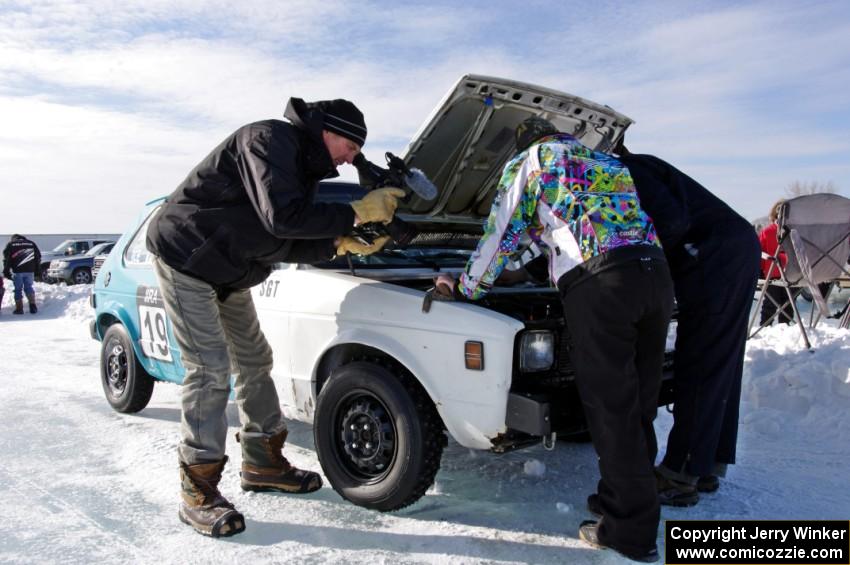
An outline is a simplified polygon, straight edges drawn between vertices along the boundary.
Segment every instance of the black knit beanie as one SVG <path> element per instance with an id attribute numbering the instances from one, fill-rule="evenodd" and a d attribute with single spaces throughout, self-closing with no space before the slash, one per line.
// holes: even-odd
<path id="1" fill-rule="evenodd" d="M 323 128 L 357 143 L 361 147 L 366 143 L 367 129 L 362 112 L 350 101 L 342 99 L 334 99 L 336 100 L 320 101 L 315 104 L 324 112 L 324 121 Z"/>

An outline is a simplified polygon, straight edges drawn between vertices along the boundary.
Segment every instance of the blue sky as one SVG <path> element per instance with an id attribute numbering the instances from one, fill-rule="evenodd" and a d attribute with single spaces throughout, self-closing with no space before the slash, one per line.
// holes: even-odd
<path id="1" fill-rule="evenodd" d="M 700 181 L 749 219 L 762 216 L 793 181 L 832 183 L 840 193 L 850 196 L 850 10 L 844 0 L 817 2 L 575 2 L 477 2 L 209 1 L 168 0 L 0 1 L 0 233 L 120 232 L 149 199 L 169 193 L 207 152 L 236 127 L 255 120 L 281 116 L 287 98 L 349 98 L 364 111 L 369 129 L 366 156 L 401 150 L 445 92 L 463 73 L 487 74 L 543 85 L 605 103 L 636 120 L 626 137 L 632 151 L 658 154 Z"/>

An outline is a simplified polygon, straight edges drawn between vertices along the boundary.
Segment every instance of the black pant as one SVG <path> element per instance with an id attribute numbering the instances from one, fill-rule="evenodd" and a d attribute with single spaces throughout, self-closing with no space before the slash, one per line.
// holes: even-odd
<path id="1" fill-rule="evenodd" d="M 571 359 L 575 369 L 576 381 L 598 457 L 601 477 L 598 488 L 603 517 L 598 531 L 601 542 L 628 552 L 640 553 L 654 548 L 660 514 L 654 474 L 654 461 L 658 450 L 652 422 L 656 415 L 667 329 L 673 305 L 673 290 L 667 263 L 662 259 L 637 258 L 609 266 L 561 289 L 567 328 L 572 337 Z"/>
<path id="2" fill-rule="evenodd" d="M 719 235 L 699 248 L 699 264 L 691 272 L 675 277 L 676 292 L 679 308 L 675 360 L 674 424 L 668 437 L 666 452 L 662 464 L 671 471 L 694 477 L 713 474 L 716 463 L 731 464 L 735 462 L 742 373 L 748 321 L 759 270 L 760 245 L 754 233 L 748 229 L 743 232 Z"/>

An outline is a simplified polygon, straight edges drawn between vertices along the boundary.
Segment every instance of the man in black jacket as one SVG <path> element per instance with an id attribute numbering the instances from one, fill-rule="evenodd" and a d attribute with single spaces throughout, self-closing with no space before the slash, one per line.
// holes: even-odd
<path id="1" fill-rule="evenodd" d="M 379 250 L 387 237 L 365 247 L 347 235 L 358 222 L 390 222 L 403 190 L 392 188 L 373 190 L 362 200 L 347 204 L 326 204 L 313 202 L 319 180 L 336 176 L 336 166 L 350 164 L 365 142 L 367 132 L 362 113 L 351 102 L 341 99 L 311 103 L 292 97 L 284 115 L 289 121 L 267 120 L 240 127 L 209 154 L 172 193 L 152 221 L 147 234 L 147 246 L 155 255 L 154 266 L 185 369 L 182 395 L 181 442 L 178 450 L 182 491 L 179 518 L 199 532 L 214 537 L 235 535 L 245 529 L 244 517 L 220 493 L 217 486 L 227 459 L 225 452 L 227 424 L 225 414 L 232 372 L 236 375 L 234 390 L 242 429 L 236 436 L 242 447 L 241 485 L 244 490 L 309 493 L 322 487 L 320 475 L 292 467 L 282 453 L 287 431 L 271 376 L 272 352 L 260 328 L 249 288 L 267 278 L 276 262 L 319 262 L 349 252 L 368 254 Z"/>
<path id="2" fill-rule="evenodd" d="M 14 234 L 4 249 L 4 276 L 13 280 L 15 308 L 12 314 L 23 315 L 23 295 L 26 294 L 30 313 L 36 314 L 37 308 L 33 285 L 34 277 L 41 265 L 41 254 L 37 245 L 30 240 L 18 234 Z"/>
<path id="3" fill-rule="evenodd" d="M 740 395 L 748 318 L 760 267 L 760 246 L 755 231 L 747 221 L 704 187 L 671 165 L 654 156 L 631 154 L 622 144 L 617 151 L 630 171 L 642 205 L 653 219 L 671 269 L 679 314 L 675 355 L 674 423 L 669 435 L 664 459 L 656 469 L 660 503 L 673 506 L 689 506 L 698 503 L 700 492 L 711 492 L 719 488 L 718 476 L 724 476 L 727 465 L 735 462 Z"/>

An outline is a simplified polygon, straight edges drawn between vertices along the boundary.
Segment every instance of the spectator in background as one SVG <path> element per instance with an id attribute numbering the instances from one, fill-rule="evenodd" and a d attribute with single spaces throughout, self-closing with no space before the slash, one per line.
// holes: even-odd
<path id="1" fill-rule="evenodd" d="M 5 289 L 4 284 L 5 277 L 0 277 L 0 309 L 2 309 L 2 301 L 5 293 Z"/>
<path id="2" fill-rule="evenodd" d="M 23 315 L 23 293 L 27 297 L 30 313 L 35 314 L 37 309 L 33 285 L 34 276 L 41 264 L 41 254 L 39 248 L 30 240 L 18 234 L 14 234 L 4 250 L 4 276 L 13 280 L 14 288 L 15 309 L 12 314 Z"/>
<path id="3" fill-rule="evenodd" d="M 793 313 L 784 287 L 768 285 L 765 292 L 766 296 L 763 301 L 760 316 L 760 324 L 763 325 L 770 320 L 781 306 L 781 310 L 778 316 L 778 320 L 783 323 L 791 323 L 793 319 Z M 784 203 L 784 199 L 780 199 L 772 206 L 768 215 L 768 224 L 759 232 L 759 239 L 762 252 L 772 256 L 776 253 L 779 246 L 778 235 L 778 216 L 780 207 Z M 766 280 L 769 275 L 771 279 L 779 279 L 780 275 L 777 268 L 770 269 L 771 261 L 767 259 L 761 259 L 761 277 Z M 778 256 L 783 269 L 787 263 L 787 257 L 784 251 L 780 251 Z"/>

